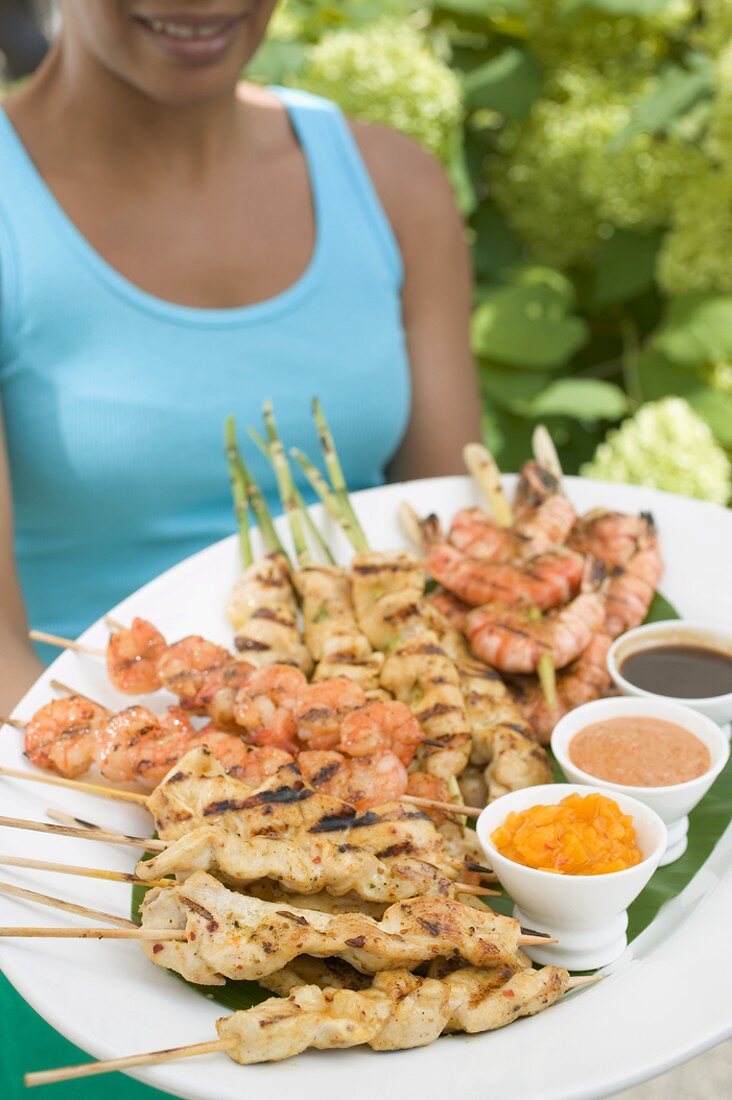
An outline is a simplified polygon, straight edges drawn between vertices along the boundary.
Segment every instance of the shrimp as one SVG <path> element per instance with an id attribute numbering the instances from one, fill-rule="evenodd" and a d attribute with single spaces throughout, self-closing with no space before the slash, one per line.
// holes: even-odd
<path id="1" fill-rule="evenodd" d="M 234 705 L 237 691 L 248 683 L 255 666 L 239 659 L 217 668 L 205 675 L 203 682 L 189 709 L 198 713 L 202 712 L 208 714 L 215 728 L 236 732 L 237 726 L 234 715 Z"/>
<path id="2" fill-rule="evenodd" d="M 338 748 L 341 738 L 341 725 L 349 713 L 365 706 L 367 700 L 363 689 L 355 682 L 339 676 L 305 686 L 301 692 L 293 715 L 298 739 L 305 748 L 326 750 Z"/>
<path id="3" fill-rule="evenodd" d="M 210 674 L 230 664 L 234 659 L 227 650 L 197 635 L 190 635 L 167 647 L 158 660 L 158 670 L 160 682 L 180 698 L 183 706 L 195 713 L 201 710 L 195 706 L 196 697 Z"/>
<path id="4" fill-rule="evenodd" d="M 38 767 L 72 778 L 85 772 L 96 762 L 99 744 L 99 736 L 106 726 L 110 714 L 104 708 L 77 695 L 55 700 L 39 709 L 25 726 L 25 752 L 29 760 Z"/>
<path id="5" fill-rule="evenodd" d="M 481 507 L 459 509 L 453 518 L 448 537 L 451 544 L 469 556 L 487 562 L 505 563 L 513 560 L 517 553 L 517 540 L 510 528 L 500 527 Z"/>
<path id="6" fill-rule="evenodd" d="M 443 587 L 473 607 L 499 602 L 506 606 L 528 605 L 544 610 L 566 603 L 578 590 L 583 570 L 583 559 L 580 555 L 564 550 L 551 551 L 537 556 L 522 564 L 502 564 L 486 563 L 468 557 L 444 541 L 429 547 L 427 555 L 427 566 L 430 573 Z"/>
<path id="7" fill-rule="evenodd" d="M 113 632 L 110 636 L 106 654 L 107 669 L 110 680 L 116 689 L 125 694 L 143 694 L 156 692 L 161 686 L 158 663 L 167 646 L 163 636 L 150 622 L 135 616 L 130 627 Z"/>
<path id="8" fill-rule="evenodd" d="M 181 707 L 171 707 L 169 713 L 161 720 L 145 707 L 137 704 L 110 717 L 100 738 L 99 761 L 100 770 L 105 777 L 115 782 L 137 781 L 149 790 L 156 787 L 179 758 L 194 745 L 195 731 Z"/>
<path id="9" fill-rule="evenodd" d="M 236 693 L 233 710 L 233 716 L 238 726 L 246 732 L 255 744 L 274 746 L 289 752 L 297 752 L 296 725 L 293 714 L 302 692 L 307 686 L 307 680 L 299 669 L 289 665 L 271 664 L 259 669 L 250 675 L 245 684 Z"/>
<path id="10" fill-rule="evenodd" d="M 342 724 L 339 748 L 341 752 L 353 757 L 359 757 L 371 754 L 377 749 L 390 748 L 406 766 L 410 764 L 424 735 L 417 720 L 407 705 L 397 701 L 372 701 L 347 715 Z"/>
<path id="11" fill-rule="evenodd" d="M 409 773 L 406 793 L 410 795 L 442 802 L 448 802 L 452 800 L 447 783 L 442 779 L 424 772 Z M 440 810 L 424 808 L 424 812 L 430 816 L 438 828 L 448 819 L 447 813 Z M 474 801 L 471 805 L 477 805 Z"/>
<path id="12" fill-rule="evenodd" d="M 655 529 L 653 518 L 649 513 L 642 513 L 637 516 L 598 508 L 588 512 L 577 521 L 570 539 L 570 545 L 580 553 L 591 554 L 605 563 L 609 569 L 625 565 L 641 545 L 645 545 Z"/>
<path id="13" fill-rule="evenodd" d="M 646 616 L 657 586 L 663 571 L 663 566 L 655 534 L 641 544 L 624 566 L 618 566 L 613 570 L 606 594 L 606 607 L 605 630 L 613 639 L 625 631 L 641 624 Z"/>
<path id="14" fill-rule="evenodd" d="M 517 705 L 523 718 L 530 725 L 541 742 L 545 744 L 549 742 L 554 726 L 563 715 L 576 707 L 601 697 L 606 694 L 613 684 L 605 663 L 612 640 L 608 634 L 601 632 L 594 635 L 583 654 L 557 676 L 557 708 L 549 707 L 536 679 L 526 680 L 511 680 L 511 687 Z"/>
<path id="15" fill-rule="evenodd" d="M 544 618 L 538 617 L 530 609 L 490 607 L 476 609 L 467 615 L 467 627 L 470 644 L 475 656 L 503 672 L 526 673 L 536 671 L 543 654 L 550 652 L 554 668 L 563 668 L 577 658 L 586 648 L 595 632 L 601 629 L 605 618 L 605 603 L 596 585 L 601 574 L 597 563 L 590 561 L 588 565 L 585 585 L 594 587 L 595 591 L 584 591 L 566 606 Z"/>
<path id="16" fill-rule="evenodd" d="M 562 492 L 557 478 L 536 461 L 530 460 L 524 464 L 519 480 L 514 503 L 515 511 L 514 534 L 522 542 L 520 553 L 523 558 L 529 558 L 565 543 L 573 528 L 576 516 L 573 506 Z"/>
<path id="17" fill-rule="evenodd" d="M 293 756 L 283 750 L 269 746 L 254 748 L 246 743 L 242 737 L 232 733 L 218 730 L 211 724 L 196 732 L 195 744 L 207 748 L 227 773 L 243 780 L 254 789 L 280 768 L 293 762 Z"/>
<path id="18" fill-rule="evenodd" d="M 395 800 L 405 793 L 408 781 L 406 769 L 397 756 L 388 749 L 381 749 L 368 756 L 357 757 L 349 759 L 337 752 L 319 751 L 304 751 L 299 754 L 297 762 L 307 783 L 319 790 L 338 798 L 360 810 L 364 810 L 388 801 Z"/>

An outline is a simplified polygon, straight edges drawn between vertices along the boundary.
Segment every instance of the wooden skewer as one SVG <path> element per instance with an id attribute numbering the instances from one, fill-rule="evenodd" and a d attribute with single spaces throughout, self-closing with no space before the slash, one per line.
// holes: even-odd
<path id="1" fill-rule="evenodd" d="M 145 850 L 162 851 L 168 846 L 167 842 L 151 838 L 141 838 L 99 829 L 84 829 L 50 824 L 9 817 L 0 817 L 0 826 L 15 828 L 61 836 L 65 836 L 109 842 L 141 848 Z"/>
<path id="2" fill-rule="evenodd" d="M 46 809 L 46 815 L 53 820 L 59 823 L 92 830 L 104 828 L 96 823 L 59 811 L 51 807 Z"/>
<path id="3" fill-rule="evenodd" d="M 535 427 L 532 437 L 532 449 L 537 462 L 545 469 L 561 484 L 563 477 L 563 472 L 556 448 L 549 432 L 543 423 Z"/>
<path id="4" fill-rule="evenodd" d="M 0 893 L 41 904 L 80 916 L 98 920 L 125 928 L 138 928 L 133 921 L 84 906 L 9 884 L 0 882 Z"/>
<path id="5" fill-rule="evenodd" d="M 231 1045 L 224 1040 L 214 1040 L 207 1042 L 193 1044 L 171 1049 L 76 1065 L 60 1069 L 30 1073 L 24 1076 L 24 1086 L 29 1087 L 50 1084 L 148 1065 L 159 1064 L 201 1055 L 226 1051 Z"/>
<path id="6" fill-rule="evenodd" d="M 176 881 L 169 879 L 142 880 L 132 873 L 119 872 L 103 869 L 98 869 L 19 857 L 0 856 L 0 865 L 11 866 L 45 871 L 76 876 L 152 887 L 169 888 L 177 885 Z"/>
<path id="7" fill-rule="evenodd" d="M 501 486 L 499 469 L 492 455 L 481 443 L 470 443 L 465 446 L 463 452 L 463 459 L 470 473 L 475 479 L 482 493 L 491 507 L 496 523 L 502 527 L 511 527 L 514 521 L 513 511 Z"/>
<path id="8" fill-rule="evenodd" d="M 106 657 L 105 651 L 71 639 L 69 639 L 53 634 L 35 630 L 29 630 L 29 639 L 58 647 L 100 657 Z"/>
<path id="9" fill-rule="evenodd" d="M 9 726 L 22 733 L 25 729 L 25 722 L 10 717 L 0 716 L 0 726 L 5 725 Z"/>
<path id="10" fill-rule="evenodd" d="M 108 712 L 110 711 L 105 705 L 76 689 L 60 681 L 54 679 L 50 681 L 50 686 L 56 691 L 62 694 L 78 697 Z"/>
<path id="11" fill-rule="evenodd" d="M 126 629 L 123 624 L 106 614 L 105 619 L 106 624 L 112 631 L 121 631 Z"/>
<path id="12" fill-rule="evenodd" d="M 570 977 L 567 987 L 568 991 L 590 985 L 602 980 L 603 976 L 599 973 L 594 973 L 596 974 L 582 976 Z"/>
<path id="13" fill-rule="evenodd" d="M 482 812 L 481 808 L 466 806 L 460 803 L 451 803 L 410 795 L 401 795 L 399 801 L 406 802 L 421 807 L 435 809 L 462 816 L 478 818 Z"/>
<path id="14" fill-rule="evenodd" d="M 0 938 L 49 938 L 72 939 L 120 939 L 187 942 L 187 935 L 184 929 L 151 929 L 137 926 L 131 923 L 131 927 L 109 928 L 82 928 L 14 926 L 0 928 Z"/>
<path id="15" fill-rule="evenodd" d="M 218 1039 L 207 1042 L 192 1044 L 166 1050 L 77 1065 L 54 1070 L 36 1072 L 25 1075 L 24 1084 L 28 1087 L 50 1084 L 121 1070 L 125 1070 L 147 1065 L 158 1064 L 213 1053 L 225 1053 L 231 1046 L 226 1040 Z M 570 978 L 567 991 L 601 980 L 600 974 L 587 977 Z"/>
<path id="16" fill-rule="evenodd" d="M 75 790 L 108 798 L 135 803 L 147 808 L 149 801 L 149 797 L 141 793 L 127 791 L 96 784 L 17 769 L 0 766 L 0 776 L 12 778 Z"/>
<path id="17" fill-rule="evenodd" d="M 477 897 L 494 896 L 501 896 L 502 892 L 498 890 L 487 888 L 480 885 L 475 885 L 463 883 L 457 881 L 453 884 L 457 893 L 469 894 Z"/>

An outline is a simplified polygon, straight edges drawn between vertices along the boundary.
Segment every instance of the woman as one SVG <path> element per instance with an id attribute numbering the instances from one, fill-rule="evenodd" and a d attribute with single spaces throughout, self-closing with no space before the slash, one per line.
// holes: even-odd
<path id="1" fill-rule="evenodd" d="M 470 273 L 463 236 L 449 186 L 438 164 L 403 136 L 380 128 L 344 121 L 334 106 L 302 94 L 237 83 L 262 38 L 275 0 L 61 0 L 62 29 L 39 73 L 0 110 L 0 386 L 6 434 L 0 442 L 0 712 L 8 710 L 41 670 L 26 640 L 27 624 L 73 636 L 119 599 L 175 562 L 230 532 L 233 524 L 221 446 L 223 416 L 233 411 L 242 425 L 257 420 L 263 398 L 273 397 L 284 439 L 313 453 L 316 441 L 307 411 L 313 393 L 322 398 L 353 489 L 380 483 L 385 476 L 408 478 L 459 471 L 462 444 L 479 433 L 479 405 L 469 347 Z M 251 454 L 252 471 L 273 498 L 274 481 L 263 460 Z"/>

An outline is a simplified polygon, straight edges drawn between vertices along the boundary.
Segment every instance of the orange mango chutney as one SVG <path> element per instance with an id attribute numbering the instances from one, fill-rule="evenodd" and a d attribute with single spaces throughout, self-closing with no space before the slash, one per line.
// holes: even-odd
<path id="1" fill-rule="evenodd" d="M 625 870 L 641 862 L 644 856 L 638 847 L 632 817 L 623 814 L 615 801 L 600 794 L 579 795 L 574 793 L 555 804 L 533 806 L 521 812 L 512 812 L 492 834 L 491 839 L 499 853 L 506 858 L 531 868 L 567 875 L 595 875 Z"/>

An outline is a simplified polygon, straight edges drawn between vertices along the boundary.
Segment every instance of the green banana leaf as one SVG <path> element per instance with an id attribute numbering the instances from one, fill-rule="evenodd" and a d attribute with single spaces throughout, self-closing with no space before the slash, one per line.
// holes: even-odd
<path id="1" fill-rule="evenodd" d="M 690 815 L 689 841 L 686 853 L 672 865 L 657 870 L 650 882 L 629 909 L 628 937 L 630 942 L 652 922 L 663 905 L 683 890 L 706 861 L 729 822 L 732 805 L 732 758 L 707 795 Z M 193 986 L 201 994 L 230 1010 L 247 1009 L 272 995 L 254 982 L 227 980 L 226 985 L 209 987 Z M 675 608 L 658 592 L 652 603 L 645 621 L 650 622 L 679 618 Z M 491 906 L 497 911 L 509 914 L 513 906 L 511 899 L 506 896 L 490 899 Z M 147 888 L 135 886 L 132 893 L 132 919 L 139 920 L 138 907 Z M 565 778 L 553 759 L 555 777 L 558 782 L 565 782 Z"/>

